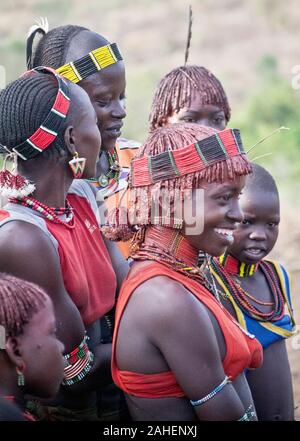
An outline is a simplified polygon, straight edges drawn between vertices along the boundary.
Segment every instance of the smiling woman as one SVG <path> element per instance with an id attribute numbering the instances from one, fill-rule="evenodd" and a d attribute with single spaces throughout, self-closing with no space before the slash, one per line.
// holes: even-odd
<path id="1" fill-rule="evenodd" d="M 216 255 L 222 254 L 232 239 L 232 231 L 242 218 L 238 200 L 246 175 L 251 172 L 251 167 L 245 155 L 238 129 L 220 131 L 194 124 L 175 124 L 171 127 L 158 129 L 151 134 L 131 164 L 130 198 L 131 202 L 128 219 L 117 211 L 111 214 L 112 228 L 106 227 L 105 232 L 116 238 L 127 237 L 129 227 L 134 227 L 132 258 L 134 262 L 122 288 L 117 305 L 112 360 L 113 380 L 125 392 L 132 417 L 137 420 L 247 420 L 257 419 L 252 399 L 243 371 L 247 367 L 254 368 L 260 366 L 262 352 L 260 344 L 240 328 L 217 300 L 214 289 L 197 265 L 199 250 Z M 178 217 L 178 207 L 186 198 L 192 201 L 191 207 L 203 200 L 197 189 L 204 189 L 204 221 L 202 230 L 187 231 L 186 216 Z M 165 189 L 169 196 L 167 207 L 161 200 L 161 193 Z"/>

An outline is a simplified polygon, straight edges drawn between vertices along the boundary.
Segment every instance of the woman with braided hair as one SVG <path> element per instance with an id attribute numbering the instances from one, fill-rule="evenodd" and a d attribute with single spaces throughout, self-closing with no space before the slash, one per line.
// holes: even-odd
<path id="1" fill-rule="evenodd" d="M 184 65 L 174 69 L 167 74 L 160 80 L 155 93 L 149 118 L 150 126 L 150 132 L 159 127 L 167 126 L 177 122 L 185 122 L 194 123 L 215 128 L 221 130 L 225 128 L 230 119 L 231 111 L 228 102 L 226 94 L 221 83 L 209 70 L 202 66 L 196 65 Z"/>
<path id="2" fill-rule="evenodd" d="M 0 348 L 0 395 L 4 399 L 15 403 L 24 411 L 24 395 L 28 393 L 42 398 L 50 398 L 56 395 L 63 379 L 64 369 L 65 364 L 63 355 L 64 345 L 56 338 L 56 321 L 52 301 L 43 289 L 34 284 L 7 274 L 0 273 L 0 325 L 5 332 L 5 345 Z M 0 419 L 12 419 L 12 414 L 2 415 L 2 403 L 0 403 Z M 28 413 L 24 412 L 25 419 L 33 419 Z M 15 412 L 14 419 L 23 419 Z M 10 412 L 14 411 L 13 407 Z"/>
<path id="3" fill-rule="evenodd" d="M 129 189 L 130 203 L 128 213 L 118 210 L 110 214 L 108 225 L 102 231 L 112 240 L 126 239 L 134 230 L 132 254 L 133 263 L 119 295 L 116 311 L 116 321 L 113 340 L 112 369 L 114 382 L 125 392 L 132 417 L 137 420 L 255 420 L 256 415 L 250 391 L 244 375 L 245 368 L 258 368 L 262 361 L 262 347 L 252 335 L 243 330 L 222 305 L 214 288 L 205 277 L 205 273 L 197 266 L 199 249 L 213 256 L 221 255 L 233 239 L 233 231 L 242 219 L 238 199 L 245 182 L 245 176 L 251 172 L 251 166 L 246 157 L 238 130 L 225 130 L 218 132 L 214 129 L 194 124 L 175 124 L 167 128 L 160 128 L 152 133 L 131 164 Z M 204 202 L 202 229 L 198 222 L 199 212 L 192 217 L 193 209 L 203 207 Z"/>
<path id="4" fill-rule="evenodd" d="M 96 175 L 92 181 L 101 196 L 107 198 L 120 191 L 127 185 L 126 180 L 129 170 L 130 160 L 135 154 L 139 146 L 136 142 L 120 138 L 124 119 L 126 115 L 125 104 L 125 91 L 126 83 L 123 59 L 116 43 L 111 44 L 106 38 L 81 26 L 68 25 L 55 28 L 49 31 L 42 26 L 32 26 L 27 39 L 27 66 L 30 68 L 41 65 L 46 65 L 58 70 L 61 75 L 78 84 L 88 93 L 97 115 L 98 125 L 102 137 L 100 156 Z M 33 43 L 37 34 L 43 35 L 34 49 Z M 113 206 L 114 198 L 110 202 L 110 206 Z"/>
<path id="5" fill-rule="evenodd" d="M 108 253 L 98 227 L 96 201 L 90 185 L 84 180 L 94 176 L 101 143 L 95 112 L 87 94 L 83 89 L 64 79 L 52 69 L 40 67 L 26 73 L 20 78 L 8 85 L 0 94 L 0 141 L 5 148 L 17 161 L 17 172 L 3 170 L 0 175 L 0 186 L 3 193 L 9 198 L 9 202 L 0 213 L 0 270 L 40 285 L 51 296 L 57 319 L 57 335 L 65 346 L 66 369 L 63 385 L 52 407 L 47 406 L 47 414 L 53 419 L 93 419 L 97 418 L 96 389 L 111 382 L 110 366 L 111 344 L 100 344 L 101 335 L 96 342 L 88 341 L 84 331 L 111 310 L 115 303 L 116 276 Z"/>

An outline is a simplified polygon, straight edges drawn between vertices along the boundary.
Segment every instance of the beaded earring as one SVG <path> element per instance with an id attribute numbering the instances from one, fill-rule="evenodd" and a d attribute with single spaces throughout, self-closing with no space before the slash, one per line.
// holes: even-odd
<path id="1" fill-rule="evenodd" d="M 25 377 L 23 372 L 25 368 L 25 363 L 22 363 L 22 368 L 16 367 L 17 377 L 17 383 L 19 387 L 21 387 L 25 386 Z"/>
<path id="2" fill-rule="evenodd" d="M 86 158 L 80 158 L 78 154 L 78 152 L 75 152 L 73 159 L 69 161 L 69 165 L 73 173 L 75 179 L 79 179 L 82 177 L 86 164 Z"/>
<path id="3" fill-rule="evenodd" d="M 2 169 L 0 173 L 0 192 L 2 196 L 10 198 L 13 197 L 18 198 L 27 196 L 33 193 L 35 189 L 35 185 L 22 176 L 17 172 L 17 155 L 14 153 L 9 153 L 4 160 Z M 13 166 L 11 171 L 7 166 L 7 162 L 13 158 Z"/>

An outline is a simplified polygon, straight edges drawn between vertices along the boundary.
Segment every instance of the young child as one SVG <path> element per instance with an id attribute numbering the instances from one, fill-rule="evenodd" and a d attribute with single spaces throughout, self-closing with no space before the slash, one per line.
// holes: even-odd
<path id="1" fill-rule="evenodd" d="M 228 247 L 227 252 L 219 258 L 214 258 L 211 263 L 212 274 L 223 292 L 224 306 L 238 319 L 239 323 L 257 338 L 264 348 L 264 361 L 262 367 L 254 371 L 248 371 L 247 378 L 251 389 L 259 420 L 293 420 L 294 416 L 293 393 L 290 368 L 286 350 L 285 339 L 293 335 L 294 322 L 290 294 L 290 284 L 289 277 L 284 267 L 276 262 L 265 259 L 276 243 L 280 218 L 280 208 L 278 191 L 273 177 L 261 166 L 253 164 L 254 169 L 252 175 L 248 176 L 241 200 L 241 207 L 245 218 L 234 232 L 234 243 Z"/>

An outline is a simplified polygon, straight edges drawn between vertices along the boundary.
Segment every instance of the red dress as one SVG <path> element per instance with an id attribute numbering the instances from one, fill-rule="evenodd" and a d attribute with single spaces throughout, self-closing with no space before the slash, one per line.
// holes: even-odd
<path id="1" fill-rule="evenodd" d="M 161 276 L 165 276 L 177 281 L 187 289 L 203 304 L 213 313 L 223 333 L 226 345 L 226 354 L 222 363 L 226 375 L 233 380 L 247 368 L 256 368 L 261 365 L 263 354 L 261 345 L 256 339 L 245 334 L 231 316 L 205 288 L 194 280 L 191 279 L 158 263 L 153 263 L 132 277 L 128 277 L 123 284 L 117 304 L 113 342 L 112 363 L 112 373 L 115 384 L 121 389 L 128 394 L 146 398 L 179 397 L 185 396 L 184 392 L 178 384 L 174 375 L 171 371 L 163 372 L 152 374 L 145 374 L 119 370 L 116 361 L 116 344 L 119 326 L 123 313 L 132 294 L 142 283 L 154 277 Z"/>

